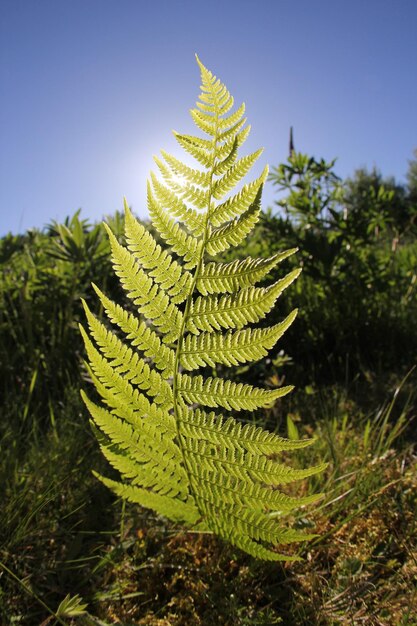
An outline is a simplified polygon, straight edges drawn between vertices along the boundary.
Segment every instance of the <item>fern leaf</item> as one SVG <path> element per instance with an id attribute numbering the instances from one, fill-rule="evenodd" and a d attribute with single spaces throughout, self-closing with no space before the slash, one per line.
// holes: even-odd
<path id="1" fill-rule="evenodd" d="M 173 190 L 161 184 L 159 180 L 151 172 L 151 177 L 154 193 L 157 200 L 167 211 L 185 225 L 189 232 L 197 238 L 204 232 L 204 221 L 202 216 L 194 209 L 187 206 Z M 178 191 L 181 186 L 171 182 L 171 187 Z M 160 164 L 159 160 L 155 159 L 158 165 Z"/>
<path id="2" fill-rule="evenodd" d="M 242 188 L 238 193 L 229 198 L 223 203 L 216 206 L 215 209 L 210 212 L 210 220 L 213 226 L 221 226 L 225 222 L 232 219 L 246 211 L 254 201 L 262 185 L 266 180 L 268 173 L 268 168 L 265 167 L 260 177 Z"/>
<path id="3" fill-rule="evenodd" d="M 312 444 L 314 440 L 292 440 L 283 438 L 251 424 L 242 424 L 230 416 L 227 420 L 213 412 L 207 413 L 199 409 L 193 410 L 183 405 L 179 408 L 179 416 L 182 434 L 202 445 L 207 450 L 207 444 L 222 445 L 222 449 L 227 452 L 228 457 L 233 457 L 233 451 L 246 451 L 253 454 L 255 460 L 258 453 L 269 456 L 290 450 L 305 448 Z M 246 469 L 251 469 L 249 464 Z"/>
<path id="4" fill-rule="evenodd" d="M 101 446 L 101 451 L 109 463 L 120 473 L 123 478 L 130 479 L 132 486 L 139 485 L 147 489 L 151 489 L 156 493 L 163 495 L 167 495 L 172 498 L 183 497 L 187 495 L 186 482 L 186 476 L 183 477 L 183 482 L 179 481 L 175 469 L 163 467 L 159 462 L 159 458 L 150 462 L 143 463 L 138 463 L 135 458 L 124 453 L 114 452 L 111 446 Z"/>
<path id="5" fill-rule="evenodd" d="M 219 140 L 223 141 L 233 134 L 233 135 L 237 134 L 243 124 L 245 124 L 247 120 L 243 117 L 245 112 L 245 105 L 243 102 L 236 110 L 235 112 L 228 116 L 225 116 L 220 119 L 218 124 L 218 128 L 222 131 L 219 136 Z"/>
<path id="6" fill-rule="evenodd" d="M 239 244 L 247 237 L 259 218 L 262 188 L 267 175 L 267 168 L 240 189 L 233 191 L 260 157 L 261 149 L 241 157 L 238 152 L 248 136 L 244 104 L 233 111 L 234 101 L 226 86 L 197 59 L 201 73 L 202 91 L 190 117 L 205 137 L 174 133 L 179 145 L 198 162 L 195 169 L 162 150 L 162 159 L 155 158 L 163 182 L 153 173 L 148 184 L 148 207 L 153 226 L 169 248 L 159 244 L 134 218 L 125 202 L 125 223 L 126 247 L 120 244 L 108 227 L 114 271 L 137 311 L 127 311 L 94 287 L 107 317 L 103 321 L 94 316 L 84 301 L 88 332 L 80 325 L 88 360 L 87 370 L 104 406 L 96 404 L 82 393 L 103 455 L 121 478 L 121 482 L 95 474 L 117 496 L 150 508 L 162 515 L 204 531 L 210 530 L 257 558 L 278 561 L 298 558 L 277 553 L 275 545 L 307 540 L 313 536 L 282 525 L 281 518 L 287 513 L 316 501 L 320 494 L 301 497 L 283 492 L 282 486 L 313 476 L 324 469 L 324 464 L 306 468 L 290 467 L 282 457 L 312 444 L 310 440 L 285 439 L 259 427 L 202 408 L 251 411 L 269 406 L 292 390 L 291 386 L 268 390 L 228 379 L 187 374 L 204 366 L 233 365 L 252 362 L 264 357 L 295 319 L 296 310 L 280 322 L 262 328 L 250 327 L 268 315 L 281 293 L 299 276 L 296 269 L 267 287 L 255 285 L 296 249 L 288 250 L 263 259 L 249 258 L 226 263 L 207 259 Z"/>
<path id="7" fill-rule="evenodd" d="M 265 329 L 246 329 L 235 331 L 228 331 L 224 333 L 210 333 L 204 332 L 198 335 L 188 335 L 184 340 L 182 349 L 180 353 L 180 361 L 186 370 L 193 370 L 206 365 L 214 366 L 219 363 L 229 366 L 258 360 L 265 356 L 292 323 L 298 312 L 295 310 L 280 323 Z"/>
<path id="8" fill-rule="evenodd" d="M 199 508 L 206 511 L 206 516 L 221 535 L 228 537 L 232 529 L 252 539 L 269 543 L 286 543 L 308 539 L 312 536 L 278 527 L 270 513 L 275 510 L 282 513 L 318 500 L 319 495 L 309 496 L 305 499 L 292 498 L 277 490 L 278 486 L 304 477 L 323 470 L 323 465 L 305 470 L 296 470 L 275 462 L 268 457 L 281 451 L 309 445 L 310 441 L 291 442 L 249 425 L 243 426 L 231 418 L 225 422 L 213 413 L 209 414 L 183 409 L 181 413 L 181 430 L 187 458 L 187 464 Z"/>
<path id="9" fill-rule="evenodd" d="M 172 520 L 186 522 L 192 525 L 196 523 L 200 515 L 199 509 L 195 505 L 191 497 L 185 502 L 177 498 L 159 494 L 147 489 L 125 484 L 106 478 L 95 472 L 93 473 L 102 483 L 113 491 L 118 496 L 129 501 L 154 510 L 159 514 Z"/>
<path id="10" fill-rule="evenodd" d="M 153 195 L 151 185 L 148 183 L 148 208 L 153 223 L 156 229 L 165 240 L 178 255 L 184 258 L 185 268 L 190 269 L 198 265 L 200 259 L 202 247 L 202 241 L 186 233 L 169 215 L 165 213 L 162 206 Z"/>
<path id="11" fill-rule="evenodd" d="M 121 404 L 130 407 L 129 415 L 135 418 L 152 416 L 152 420 L 161 426 L 168 427 L 171 421 L 171 418 L 165 407 L 163 408 L 152 402 L 131 383 L 128 378 L 121 375 L 117 370 L 106 358 L 102 356 L 89 339 L 84 329 L 80 326 L 80 330 L 84 340 L 92 372 L 100 384 L 100 389 L 104 398 L 110 400 L 109 404 L 116 408 Z"/>
<path id="12" fill-rule="evenodd" d="M 172 389 L 169 383 L 143 359 L 139 355 L 139 353 L 133 350 L 125 344 L 113 333 L 95 318 L 89 309 L 85 301 L 82 301 L 90 329 L 91 335 L 95 340 L 102 354 L 111 364 L 111 366 L 115 372 L 121 375 L 132 384 L 136 385 L 141 389 L 146 391 L 149 395 L 154 397 L 154 401 L 158 404 L 162 404 L 166 408 L 171 408 L 173 400 Z"/>
<path id="13" fill-rule="evenodd" d="M 85 403 L 95 424 L 109 439 L 118 448 L 132 454 L 137 461 L 146 462 L 154 460 L 160 461 L 158 451 L 163 449 L 163 457 L 161 464 L 171 468 L 177 472 L 180 477 L 182 475 L 181 458 L 180 450 L 174 441 L 175 431 L 164 427 L 163 423 L 155 423 L 155 420 L 138 418 L 135 414 L 135 419 L 131 422 L 118 417 L 94 403 L 83 392 L 82 396 Z"/>
<path id="14" fill-rule="evenodd" d="M 175 358 L 175 352 L 170 348 L 164 345 L 158 335 L 143 322 L 139 321 L 136 317 L 124 309 L 119 305 L 113 302 L 102 293 L 97 286 L 93 284 L 93 287 L 99 298 L 110 321 L 117 325 L 125 334 L 132 345 L 143 351 L 144 356 L 152 359 L 156 367 L 161 371 L 164 378 L 169 378 L 173 375 Z"/>
<path id="15" fill-rule="evenodd" d="M 317 535 L 308 535 L 301 532 L 281 530 L 272 519 L 255 511 L 250 514 L 239 506 L 223 503 L 220 508 L 218 501 L 212 501 L 208 496 L 199 496 L 197 500 L 200 510 L 204 511 L 208 518 L 212 519 L 213 527 L 218 534 L 238 545 L 254 556 L 268 560 L 297 560 L 290 557 L 283 557 L 265 548 L 262 542 L 269 544 L 281 543 L 285 544 L 295 541 L 309 540 Z M 244 537 L 244 541 L 238 539 Z"/>
<path id="16" fill-rule="evenodd" d="M 189 294 L 191 289 L 192 277 L 191 273 L 186 270 L 165 251 L 161 247 L 147 231 L 144 226 L 134 219 L 125 200 L 125 224 L 127 247 L 139 261 L 141 265 L 144 269 L 149 270 L 149 276 L 164 289 L 171 298 L 171 301 L 176 304 L 181 303 Z"/>
<path id="17" fill-rule="evenodd" d="M 203 468 L 217 475 L 218 481 L 223 480 L 223 477 L 234 476 L 235 478 L 272 486 L 282 485 L 307 478 L 324 470 L 327 464 L 322 464 L 304 469 L 295 469 L 277 462 L 261 454 L 252 454 L 235 446 L 224 448 L 220 443 L 210 443 L 197 437 L 184 436 L 182 440 L 183 448 L 186 454 L 188 466 L 193 464 L 197 467 Z"/>
<path id="18" fill-rule="evenodd" d="M 165 161 L 168 165 L 171 172 L 167 172 L 166 168 L 160 168 L 163 176 L 172 179 L 172 175 L 183 178 L 190 183 L 199 185 L 203 187 L 209 185 L 210 182 L 209 177 L 209 172 L 196 169 L 190 167 L 172 155 L 161 149 L 161 153 Z M 161 160 L 154 158 L 155 162 L 162 165 Z"/>
<path id="19" fill-rule="evenodd" d="M 199 209 L 207 208 L 208 192 L 192 184 L 184 182 L 180 182 L 178 178 L 173 179 L 169 168 L 156 157 L 153 157 L 170 189 L 166 188 L 160 183 L 155 175 L 151 173 L 152 184 L 157 196 L 164 202 L 168 203 L 168 208 L 172 214 L 182 216 L 182 221 L 188 220 L 186 224 L 188 229 L 199 236 L 204 230 L 204 222 L 201 215 L 194 209 L 188 208 L 183 201 L 189 201 Z"/>
<path id="20" fill-rule="evenodd" d="M 240 159 L 233 164 L 221 178 L 217 179 L 213 185 L 212 192 L 213 197 L 218 200 L 220 199 L 236 186 L 236 185 L 248 172 L 262 153 L 264 149 L 260 149 L 253 153 Z"/>
<path id="21" fill-rule="evenodd" d="M 206 102 L 213 106 L 213 108 L 218 117 L 225 116 L 234 104 L 234 100 L 224 84 L 209 70 L 203 65 L 196 55 L 196 59 L 201 71 L 202 91 L 199 98 L 204 102 Z"/>
<path id="22" fill-rule="evenodd" d="M 208 140 L 203 140 L 198 137 L 184 135 L 174 132 L 174 136 L 182 148 L 188 152 L 192 156 L 202 165 L 206 167 L 210 167 L 212 157 L 211 152 L 212 142 Z"/>
<path id="23" fill-rule="evenodd" d="M 254 201 L 251 205 L 240 217 L 236 218 L 225 225 L 213 229 L 207 242 L 206 249 L 208 254 L 215 255 L 226 250 L 232 246 L 238 246 L 245 238 L 254 227 L 259 218 L 261 197 L 262 189 L 260 188 Z"/>
<path id="24" fill-rule="evenodd" d="M 139 311 L 149 319 L 165 334 L 163 341 L 170 343 L 179 337 L 183 317 L 181 312 L 175 304 L 170 303 L 168 295 L 161 289 L 157 285 L 151 276 L 140 268 L 134 257 L 127 249 L 120 245 L 107 226 L 109 234 L 115 271 L 128 295 L 138 307 Z"/>
<path id="25" fill-rule="evenodd" d="M 220 157 L 218 153 L 218 161 L 212 173 L 216 176 L 220 176 L 227 172 L 229 168 L 233 166 L 237 159 L 239 146 L 238 140 L 238 136 L 234 136 L 229 143 L 224 144 L 223 150 L 224 154 Z M 213 207 L 210 211 L 211 215 L 213 212 Z"/>
<path id="26" fill-rule="evenodd" d="M 251 128 L 249 124 L 236 134 L 231 136 L 229 139 L 219 146 L 216 152 L 217 162 L 214 168 L 213 173 L 217 176 L 225 173 L 229 167 L 233 165 L 238 150 L 246 140 L 250 132 Z"/>
<path id="27" fill-rule="evenodd" d="M 242 328 L 250 322 L 257 322 L 265 316 L 271 309 L 280 295 L 299 275 L 302 270 L 295 270 L 283 278 L 267 288 L 259 287 L 249 287 L 241 290 L 236 294 L 221 296 L 199 296 L 191 305 L 187 325 L 188 330 L 198 335 L 201 330 L 209 332 L 216 330 L 236 328 Z"/>
<path id="28" fill-rule="evenodd" d="M 190 112 L 191 116 L 197 127 L 205 133 L 211 136 L 215 135 L 217 126 L 215 118 L 197 109 L 191 109 Z"/>
<path id="29" fill-rule="evenodd" d="M 259 258 L 253 259 L 250 257 L 244 260 L 237 259 L 228 263 L 221 263 L 211 262 L 203 266 L 197 276 L 196 287 L 202 295 L 236 292 L 240 288 L 244 288 L 253 285 L 265 276 L 277 265 L 283 260 L 295 253 L 298 249 L 291 249 L 282 253 L 278 253 L 268 258 Z"/>
<path id="30" fill-rule="evenodd" d="M 220 483 L 218 476 L 209 471 L 199 469 L 197 474 L 193 474 L 196 480 L 204 484 L 204 491 L 209 491 L 212 497 L 212 502 L 226 501 L 230 504 L 235 504 L 247 509 L 260 511 L 273 509 L 274 511 L 289 512 L 301 506 L 305 506 L 315 502 L 322 497 L 320 493 L 299 498 L 290 496 L 276 489 L 266 487 L 260 484 L 248 481 L 243 492 L 241 485 L 241 480 L 233 476 L 229 475 L 224 476 Z"/>
<path id="31" fill-rule="evenodd" d="M 252 411 L 258 408 L 264 408 L 271 407 L 277 399 L 286 395 L 293 389 L 293 386 L 287 386 L 272 390 L 267 390 L 250 385 L 212 377 L 204 378 L 201 376 L 190 376 L 186 374 L 180 374 L 178 378 L 178 386 L 177 390 L 184 401 L 189 404 L 199 404 L 211 407 L 223 407 L 229 410 L 247 410 Z"/>

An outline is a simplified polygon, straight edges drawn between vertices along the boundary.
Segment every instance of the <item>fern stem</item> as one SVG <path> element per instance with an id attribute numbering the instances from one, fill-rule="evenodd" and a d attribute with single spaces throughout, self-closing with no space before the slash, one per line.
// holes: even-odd
<path id="1" fill-rule="evenodd" d="M 209 236 L 210 216 L 210 209 L 212 197 L 212 193 L 213 179 L 216 162 L 216 152 L 219 130 L 218 126 L 219 118 L 218 110 L 216 110 L 215 125 L 215 133 L 213 141 L 213 146 L 212 161 L 210 166 L 209 189 L 203 239 L 200 255 L 194 274 L 189 295 L 187 296 L 180 334 L 177 341 L 175 356 L 173 380 L 173 406 L 177 435 L 178 444 L 180 448 L 184 462 L 184 468 L 188 476 L 191 493 L 193 490 L 192 472 L 187 463 L 180 424 L 178 404 L 179 396 L 179 386 L 178 379 L 181 355 L 186 329 L 190 315 L 190 310 L 194 293 L 203 262 L 206 247 Z"/>

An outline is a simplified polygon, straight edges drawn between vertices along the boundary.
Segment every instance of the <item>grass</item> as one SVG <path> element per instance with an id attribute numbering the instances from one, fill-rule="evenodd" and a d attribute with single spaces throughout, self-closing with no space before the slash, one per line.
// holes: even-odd
<path id="1" fill-rule="evenodd" d="M 417 458 L 412 442 L 414 399 L 410 379 L 395 391 L 394 397 L 376 411 L 365 413 L 341 391 L 299 393 L 300 399 L 277 408 L 277 415 L 292 410 L 292 421 L 301 436 L 316 436 L 316 445 L 305 452 L 309 464 L 318 459 L 330 461 L 326 473 L 300 485 L 300 491 L 323 491 L 325 495 L 319 504 L 298 514 L 293 523 L 318 533 L 318 538 L 299 547 L 289 547 L 290 554 L 297 550 L 304 560 L 289 564 L 270 564 L 256 561 L 210 535 L 187 532 L 142 509 L 115 500 L 91 474 L 91 468 L 100 469 L 103 463 L 75 389 L 54 411 L 54 426 L 43 433 L 16 428 L 25 406 L 9 408 L 9 427 L 3 431 L 0 478 L 6 492 L 0 515 L 0 623 L 32 626 L 58 624 L 102 625 L 107 624 L 165 626 L 281 624 L 292 626 L 368 625 L 401 626 L 417 624 Z M 270 427 L 277 416 L 272 413 L 264 417 Z"/>

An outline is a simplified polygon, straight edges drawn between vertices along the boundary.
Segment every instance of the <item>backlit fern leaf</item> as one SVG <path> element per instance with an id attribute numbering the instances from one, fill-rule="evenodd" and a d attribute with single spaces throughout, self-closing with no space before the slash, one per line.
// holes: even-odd
<path id="1" fill-rule="evenodd" d="M 261 207 L 261 201 L 262 187 L 260 186 L 254 201 L 244 213 L 220 227 L 212 229 L 208 238 L 206 246 L 207 253 L 214 256 L 226 250 L 232 246 L 237 246 L 243 241 L 253 228 L 258 221 Z"/>
<path id="2" fill-rule="evenodd" d="M 242 158 L 234 163 L 221 178 L 217 179 L 213 185 L 212 194 L 215 199 L 219 200 L 228 192 L 235 187 L 237 183 L 241 181 L 262 153 L 264 151 L 260 149 L 252 154 Z"/>
<path id="3" fill-rule="evenodd" d="M 189 234 L 183 230 L 177 222 L 166 213 L 158 200 L 151 187 L 150 183 L 148 183 L 148 208 L 153 223 L 156 229 L 162 237 L 172 249 L 176 253 L 184 259 L 186 269 L 191 269 L 198 265 L 200 261 L 202 250 L 202 240 Z"/>
<path id="4" fill-rule="evenodd" d="M 230 197 L 224 202 L 216 206 L 210 213 L 210 221 L 213 226 L 220 226 L 226 222 L 246 211 L 255 199 L 259 189 L 266 179 L 268 172 L 268 168 L 265 167 L 260 177 L 253 181 L 249 185 L 245 185 L 241 191 Z"/>
<path id="5" fill-rule="evenodd" d="M 276 300 L 281 294 L 300 274 L 300 270 L 295 270 L 284 278 L 266 288 L 260 287 L 250 287 L 242 289 L 236 294 L 221 296 L 198 296 L 190 307 L 190 312 L 186 328 L 197 335 L 202 329 L 209 332 L 223 328 L 242 328 L 249 322 L 256 322 L 263 318 L 272 308 Z"/>
<path id="6" fill-rule="evenodd" d="M 164 378 L 169 378 L 173 376 L 175 359 L 175 353 L 173 350 L 162 343 L 160 337 L 144 321 L 140 321 L 137 317 L 125 310 L 119 305 L 113 302 L 108 298 L 93 283 L 93 287 L 97 294 L 106 313 L 109 320 L 123 331 L 131 344 L 143 352 L 145 356 L 152 359 L 156 368 L 161 371 Z"/>
<path id="7" fill-rule="evenodd" d="M 180 363 L 188 370 L 193 370 L 206 365 L 215 366 L 216 362 L 229 366 L 258 360 L 265 356 L 289 327 L 295 318 L 298 311 L 294 310 L 281 322 L 271 327 L 266 328 L 244 329 L 236 331 L 229 330 L 224 333 L 212 332 L 203 332 L 198 335 L 189 334 L 185 337 L 180 355 Z"/>
<path id="8" fill-rule="evenodd" d="M 132 303 L 129 311 L 113 302 L 94 286 L 109 323 L 97 319 L 85 305 L 89 333 L 81 327 L 86 347 L 89 373 L 106 409 L 94 403 L 83 393 L 104 456 L 120 475 L 122 483 L 99 475 L 99 479 L 119 496 L 149 508 L 173 520 L 182 521 L 199 530 L 211 530 L 256 557 L 271 560 L 296 558 L 278 554 L 273 546 L 307 539 L 311 536 L 281 525 L 281 515 L 315 501 L 318 496 L 295 497 L 283 492 L 279 486 L 312 476 L 323 469 L 323 465 L 298 470 L 285 464 L 281 455 L 310 445 L 310 440 L 291 441 L 253 425 L 244 425 L 228 415 L 202 409 L 253 410 L 269 406 L 293 389 L 289 386 L 268 390 L 222 378 L 185 373 L 218 364 L 229 366 L 256 361 L 266 355 L 297 316 L 295 311 L 272 325 L 261 328 L 247 326 L 265 318 L 279 296 L 299 275 L 297 269 L 267 287 L 255 285 L 295 250 L 288 250 L 265 259 L 247 258 L 226 263 L 208 258 L 241 243 L 253 228 L 260 214 L 262 187 L 267 175 L 267 167 L 258 177 L 233 192 L 235 185 L 241 182 L 261 154 L 260 150 L 239 158 L 238 152 L 248 135 L 244 104 L 233 112 L 234 100 L 224 85 L 199 62 L 203 90 L 191 117 L 204 137 L 174 133 L 179 144 L 200 164 L 195 169 L 165 152 L 155 160 L 163 180 L 152 174 L 148 187 L 148 208 L 154 227 L 169 248 L 164 249 L 132 215 L 126 203 L 125 231 L 127 247 L 122 246 L 108 228 L 115 272 Z"/>
<path id="9" fill-rule="evenodd" d="M 166 177 L 169 182 L 169 187 L 162 184 L 152 172 L 151 177 L 155 198 L 167 211 L 185 225 L 192 235 L 199 236 L 204 232 L 204 222 L 202 216 L 194 209 L 187 206 L 183 200 L 175 192 L 179 185 L 172 180 L 168 175 Z M 160 161 L 156 159 L 155 160 L 161 170 L 165 171 Z"/>
<path id="10" fill-rule="evenodd" d="M 186 374 L 180 374 L 178 378 L 178 391 L 185 402 L 189 404 L 199 404 L 215 408 L 220 406 L 230 410 L 254 410 L 261 407 L 271 407 L 275 402 L 277 398 L 282 397 L 292 390 L 293 386 L 287 386 L 272 390 L 268 390 L 254 387 L 248 384 L 238 383 L 220 378 L 204 377 L 200 375 L 196 376 L 190 376 Z"/>
<path id="11" fill-rule="evenodd" d="M 171 297 L 171 301 L 176 304 L 182 302 L 190 293 L 192 281 L 192 274 L 186 270 L 176 261 L 172 257 L 167 251 L 162 249 L 144 227 L 134 219 L 125 200 L 125 228 L 127 244 L 128 248 L 140 262 L 140 264 L 144 269 L 149 270 L 149 276 L 153 278 L 167 293 Z"/>
<path id="12" fill-rule="evenodd" d="M 137 306 L 140 313 L 152 321 L 154 325 L 159 327 L 164 336 L 164 340 L 167 344 L 177 339 L 181 331 L 183 315 L 176 305 L 170 302 L 169 295 L 157 283 L 163 283 L 165 275 L 158 265 L 156 279 L 152 278 L 150 272 L 146 272 L 141 268 L 134 255 L 130 253 L 127 249 L 120 245 L 106 225 L 109 235 L 115 272 L 120 279 L 122 285 L 126 290 L 129 296 Z"/>
<path id="13" fill-rule="evenodd" d="M 155 402 L 171 408 L 172 404 L 172 389 L 169 383 L 139 355 L 139 353 L 121 341 L 119 337 L 110 331 L 100 322 L 93 315 L 84 301 L 83 303 L 91 334 L 98 346 L 100 346 L 101 354 L 109 361 L 114 372 L 123 376 L 125 380 L 145 391 L 154 398 Z"/>
<path id="14" fill-rule="evenodd" d="M 269 258 L 257 258 L 253 259 L 249 257 L 243 260 L 237 259 L 228 263 L 217 263 L 211 262 L 206 265 L 202 264 L 202 268 L 197 278 L 196 285 L 199 292 L 203 295 L 221 293 L 233 293 L 239 289 L 253 285 L 260 280 L 279 263 L 283 260 L 296 252 L 296 249 L 291 249 L 282 253 L 278 253 Z"/>

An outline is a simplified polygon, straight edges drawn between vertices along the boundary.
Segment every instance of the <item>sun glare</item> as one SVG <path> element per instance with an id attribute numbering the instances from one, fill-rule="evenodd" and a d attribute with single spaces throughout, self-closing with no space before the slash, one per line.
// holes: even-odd
<path id="1" fill-rule="evenodd" d="M 186 182 L 186 181 L 185 177 L 174 173 L 172 173 L 171 176 L 172 181 L 177 185 L 184 186 Z"/>

